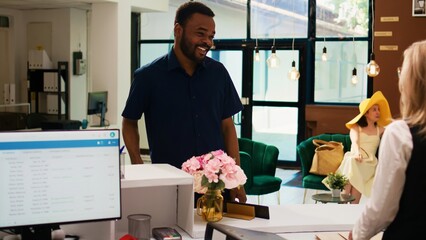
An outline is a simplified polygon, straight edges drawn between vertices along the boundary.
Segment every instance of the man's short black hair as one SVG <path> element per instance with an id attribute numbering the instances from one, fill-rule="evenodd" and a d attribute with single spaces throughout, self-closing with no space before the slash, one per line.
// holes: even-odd
<path id="1" fill-rule="evenodd" d="M 194 1 L 190 1 L 183 4 L 177 9 L 175 19 L 175 24 L 178 23 L 183 26 L 185 25 L 187 21 L 193 14 L 198 13 L 204 15 L 211 16 L 209 17 L 214 17 L 215 15 L 214 13 L 209 7 L 202 3 Z"/>

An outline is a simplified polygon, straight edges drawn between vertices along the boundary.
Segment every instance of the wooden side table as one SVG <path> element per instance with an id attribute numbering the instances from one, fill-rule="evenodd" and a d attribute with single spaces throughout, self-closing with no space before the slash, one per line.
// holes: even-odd
<path id="1" fill-rule="evenodd" d="M 341 194 L 340 197 L 332 197 L 332 194 L 330 193 L 323 193 L 319 194 L 316 194 L 312 195 L 312 199 L 315 200 L 316 204 L 317 202 L 326 203 L 336 203 L 340 204 L 349 203 L 355 200 L 355 197 L 351 195 L 345 194 Z"/>

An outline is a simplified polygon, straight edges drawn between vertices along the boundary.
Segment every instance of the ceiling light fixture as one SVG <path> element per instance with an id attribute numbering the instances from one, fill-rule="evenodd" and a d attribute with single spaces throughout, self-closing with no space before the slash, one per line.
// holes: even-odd
<path id="1" fill-rule="evenodd" d="M 277 13 L 275 13 L 274 22 L 275 22 L 274 26 L 273 43 L 272 47 L 271 48 L 271 55 L 269 56 L 267 60 L 267 64 L 269 68 L 277 68 L 280 64 L 280 60 L 276 53 L 275 40 L 275 31 L 277 24 L 276 25 L 277 19 Z M 274 0 L 273 5 L 275 10 L 275 8 L 276 0 Z"/>
<path id="2" fill-rule="evenodd" d="M 325 45 L 325 36 L 324 39 L 324 45 L 322 55 L 321 57 L 322 61 L 327 61 L 328 59 L 327 53 L 327 49 Z"/>
<path id="3" fill-rule="evenodd" d="M 258 40 L 256 37 L 256 43 L 255 50 L 254 61 L 259 62 L 260 60 L 260 55 L 258 45 Z"/>
<path id="4" fill-rule="evenodd" d="M 357 70 L 355 66 L 352 71 L 351 84 L 355 86 L 358 82 Z M 354 58 L 353 61 L 356 67 L 357 62 L 356 53 L 356 51 L 354 38 L 354 34 L 353 36 L 353 54 Z"/>
<path id="5" fill-rule="evenodd" d="M 369 77 L 376 77 L 380 72 L 380 68 L 376 61 L 375 62 L 374 45 L 374 22 L 375 18 L 374 9 L 374 0 L 371 1 L 372 17 L 372 22 L 371 26 L 372 30 L 372 51 L 370 57 L 370 62 L 367 64 L 366 71 Z"/>
<path id="6" fill-rule="evenodd" d="M 288 73 L 288 77 L 289 79 L 294 81 L 298 80 L 300 76 L 300 72 L 297 70 L 294 58 L 294 46 L 295 38 L 294 17 L 293 19 L 293 35 L 292 48 L 293 60 L 292 62 L 290 71 Z M 294 12 L 294 1 L 292 1 L 293 5 L 293 14 Z"/>
<path id="7" fill-rule="evenodd" d="M 295 61 L 293 60 L 292 62 L 291 69 L 288 73 L 288 78 L 291 80 L 295 81 L 299 79 L 300 77 L 300 73 L 296 68 Z"/>
<path id="8" fill-rule="evenodd" d="M 354 85 L 356 85 L 358 82 L 357 70 L 354 66 L 354 69 L 352 71 L 351 83 Z"/>
<path id="9" fill-rule="evenodd" d="M 275 41 L 275 37 L 273 40 L 273 44 L 271 48 L 271 54 L 268 58 L 267 60 L 267 64 L 269 68 L 277 68 L 280 64 L 280 60 L 279 58 L 276 54 Z"/>

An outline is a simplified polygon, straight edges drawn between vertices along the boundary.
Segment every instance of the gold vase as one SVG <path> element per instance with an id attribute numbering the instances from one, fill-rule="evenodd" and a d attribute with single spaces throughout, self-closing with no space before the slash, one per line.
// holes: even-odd
<path id="1" fill-rule="evenodd" d="M 202 216 L 203 220 L 207 221 L 208 222 L 215 222 L 220 221 L 223 217 L 223 197 L 221 193 L 221 190 L 212 190 L 208 189 L 206 193 L 197 200 L 197 214 L 201 216 Z"/>

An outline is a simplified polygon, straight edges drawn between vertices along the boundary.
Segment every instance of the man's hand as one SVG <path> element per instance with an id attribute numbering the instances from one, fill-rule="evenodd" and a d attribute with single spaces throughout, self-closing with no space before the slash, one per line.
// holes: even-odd
<path id="1" fill-rule="evenodd" d="M 353 240 L 352 231 L 350 231 L 348 236 L 348 240 Z"/>
<path id="2" fill-rule="evenodd" d="M 235 201 L 235 199 L 238 199 L 238 202 L 242 203 L 246 203 L 247 199 L 247 198 L 244 187 L 242 186 L 235 188 L 230 190 L 230 195 L 231 201 Z"/>

